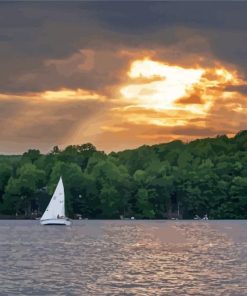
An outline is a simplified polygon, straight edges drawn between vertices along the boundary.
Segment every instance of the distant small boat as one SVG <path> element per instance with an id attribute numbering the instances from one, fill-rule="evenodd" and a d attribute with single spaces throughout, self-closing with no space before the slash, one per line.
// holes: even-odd
<path id="1" fill-rule="evenodd" d="M 51 199 L 49 204 L 40 220 L 41 225 L 67 225 L 67 226 L 71 225 L 71 223 L 70 219 L 65 216 L 65 196 L 63 182 L 61 176 L 60 179 L 58 183 L 54 193 Z"/>
<path id="2" fill-rule="evenodd" d="M 192 219 L 197 220 L 208 220 L 208 217 L 206 213 L 203 218 L 201 218 L 197 215 L 194 215 L 196 216 Z"/>

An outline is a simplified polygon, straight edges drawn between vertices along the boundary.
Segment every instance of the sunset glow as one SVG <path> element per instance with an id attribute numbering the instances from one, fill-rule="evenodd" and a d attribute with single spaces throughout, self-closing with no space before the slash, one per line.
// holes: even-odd
<path id="1" fill-rule="evenodd" d="M 4 153 L 18 153 L 30 148 L 36 148 L 46 152 L 56 145 L 63 146 L 91 142 L 99 149 L 107 151 L 126 149 L 180 139 L 185 141 L 224 134 L 231 136 L 247 127 L 247 64 L 245 56 L 247 22 L 244 10 L 236 5 L 236 16 L 225 4 L 212 10 L 212 3 L 194 3 L 183 5 L 183 9 L 178 9 L 177 3 L 153 2 L 152 7 L 148 3 L 134 4 L 122 1 L 123 11 L 110 2 L 101 4 L 82 2 L 54 6 L 50 4 L 39 5 L 14 3 L 2 6 L 0 11 L 2 23 L 0 27 L 0 59 L 1 65 L 0 78 L 0 119 L 1 123 L 0 146 Z"/>
<path id="2" fill-rule="evenodd" d="M 176 118 L 167 120 L 163 118 L 147 119 L 147 122 L 157 125 L 177 125 L 186 124 L 186 120 L 194 117 L 198 115 L 205 116 L 213 105 L 218 96 L 224 97 L 233 95 L 223 91 L 225 87 L 228 83 L 235 85 L 243 83 L 237 76 L 237 72 L 232 73 L 225 68 L 219 66 L 219 68 L 201 68 L 189 69 L 178 66 L 172 66 L 162 62 L 153 61 L 148 59 L 137 60 L 132 63 L 129 72 L 127 73 L 130 79 L 129 83 L 121 88 L 120 91 L 125 102 L 131 106 L 137 106 L 144 109 L 167 110 L 174 110 L 179 113 L 181 110 L 188 111 L 188 115 L 179 120 Z M 145 118 L 144 114 L 139 114 L 133 119 L 129 119 L 139 123 L 140 118 Z"/>
<path id="3" fill-rule="evenodd" d="M 168 109 L 174 107 L 173 103 L 179 98 L 184 96 L 189 88 L 190 88 L 195 84 L 199 82 L 204 72 L 202 69 L 185 69 L 178 66 L 170 66 L 163 63 L 146 59 L 144 60 L 139 60 L 132 63 L 131 68 L 128 74 L 133 81 L 134 82 L 122 88 L 121 92 L 124 97 L 135 102 L 139 105 L 144 107 L 148 107 L 156 109 Z M 150 82 L 139 83 L 138 80 L 143 78 L 150 79 Z M 134 83 L 136 79 L 138 83 Z"/>
<path id="4" fill-rule="evenodd" d="M 63 90 L 51 91 L 46 91 L 40 94 L 39 97 L 42 99 L 54 101 L 59 101 L 78 100 L 103 100 L 104 98 L 98 94 L 94 92 L 90 92 L 86 90 L 80 89 L 75 90 L 67 89 L 61 89 Z"/>
<path id="5" fill-rule="evenodd" d="M 102 101 L 106 98 L 104 96 L 96 93 L 81 89 L 71 90 L 73 89 L 62 89 L 60 90 L 52 90 L 54 91 L 48 90 L 43 92 L 31 93 L 31 92 L 23 94 L 1 94 L 0 92 L 0 99 L 4 100 L 13 99 L 13 98 L 21 100 L 21 99 L 32 100 L 50 101 L 57 102 L 79 101 L 83 101 L 94 100 Z"/>

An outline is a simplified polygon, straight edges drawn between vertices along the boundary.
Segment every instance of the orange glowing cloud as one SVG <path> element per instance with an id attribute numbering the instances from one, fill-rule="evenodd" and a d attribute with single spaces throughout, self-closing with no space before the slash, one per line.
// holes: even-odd
<path id="1" fill-rule="evenodd" d="M 92 91 L 89 91 L 81 89 L 72 90 L 70 89 L 60 89 L 62 90 L 51 91 L 47 91 L 43 92 L 40 94 L 39 95 L 40 98 L 46 100 L 59 101 L 78 100 L 103 100 L 105 99 L 104 96 Z"/>
<path id="2" fill-rule="evenodd" d="M 236 71 L 232 71 L 220 65 L 216 65 L 215 68 L 204 68 L 200 67 L 192 68 L 185 68 L 147 59 L 137 60 L 132 63 L 127 74 L 130 79 L 129 83 L 121 87 L 120 91 L 123 101 L 130 106 L 136 106 L 143 108 L 161 110 L 185 110 L 192 113 L 198 113 L 206 115 L 208 111 L 212 106 L 217 96 L 228 96 L 224 91 L 225 85 L 238 85 L 242 83 Z M 144 81 L 139 82 L 140 78 Z"/>
<path id="3" fill-rule="evenodd" d="M 133 82 L 126 86 L 122 87 L 120 91 L 124 99 L 129 100 L 129 102 L 145 107 L 157 109 L 169 109 L 173 107 L 174 101 L 186 95 L 186 90 L 194 84 L 199 82 L 204 72 L 204 69 L 187 69 L 176 66 L 172 66 L 159 62 L 145 59 L 143 60 L 138 60 L 132 63 L 128 76 L 130 77 Z M 142 77 L 152 79 L 157 76 L 159 80 L 145 83 L 135 83 L 135 80 Z"/>
<path id="4" fill-rule="evenodd" d="M 75 89 L 77 90 L 61 88 L 63 89 L 57 90 L 49 90 L 42 92 L 33 93 L 15 94 L 1 94 L 0 92 L 0 100 L 9 99 L 29 100 L 56 101 L 60 102 L 73 101 L 86 101 L 91 100 L 104 101 L 105 97 L 97 92 L 89 91 L 82 89 Z"/>

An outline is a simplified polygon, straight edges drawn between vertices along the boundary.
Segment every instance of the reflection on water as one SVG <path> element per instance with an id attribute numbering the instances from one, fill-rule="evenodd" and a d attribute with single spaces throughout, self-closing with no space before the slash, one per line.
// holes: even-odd
<path id="1" fill-rule="evenodd" d="M 92 221 L 75 221 L 72 227 L 50 226 L 40 226 L 38 221 L 0 221 L 0 295 L 139 295 L 230 295 L 243 296 L 247 294 L 247 221 Z"/>

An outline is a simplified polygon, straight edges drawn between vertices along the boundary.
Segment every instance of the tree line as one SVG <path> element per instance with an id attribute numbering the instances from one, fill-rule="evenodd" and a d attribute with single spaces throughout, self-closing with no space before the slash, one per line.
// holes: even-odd
<path id="1" fill-rule="evenodd" d="M 213 219 L 247 219 L 247 131 L 242 131 L 232 138 L 222 135 L 215 138 L 200 139 L 187 143 L 177 140 L 169 143 L 150 146 L 145 145 L 136 149 L 119 152 L 113 152 L 109 154 L 99 151 L 90 143 L 79 145 L 71 145 L 62 150 L 55 146 L 49 154 L 41 154 L 39 150 L 31 149 L 22 155 L 0 156 L 0 215 L 24 216 L 28 218 L 41 215 L 49 202 L 60 176 L 63 176 L 66 200 L 66 212 L 69 217 L 74 218 L 80 215 L 84 218 L 97 219 L 119 219 L 120 216 L 150 219 L 160 219 L 176 217 L 190 219 L 197 215 L 202 216 L 206 214 Z"/>

